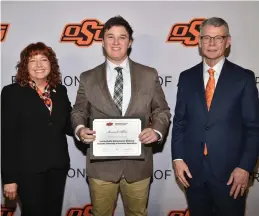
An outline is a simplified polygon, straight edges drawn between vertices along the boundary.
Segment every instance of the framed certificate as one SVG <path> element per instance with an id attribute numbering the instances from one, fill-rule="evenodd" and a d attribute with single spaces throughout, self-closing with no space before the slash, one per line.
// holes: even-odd
<path id="1" fill-rule="evenodd" d="M 143 120 L 140 118 L 122 117 L 116 118 L 110 117 L 112 118 L 96 118 L 91 122 L 92 130 L 96 131 L 96 140 L 90 144 L 90 159 L 94 160 L 104 159 L 108 160 L 111 159 L 144 159 L 143 144 L 139 140 L 139 135 L 143 128 Z"/>

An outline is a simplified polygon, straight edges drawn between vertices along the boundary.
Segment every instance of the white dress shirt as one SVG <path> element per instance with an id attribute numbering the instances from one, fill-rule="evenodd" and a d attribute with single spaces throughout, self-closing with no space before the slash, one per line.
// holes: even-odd
<path id="1" fill-rule="evenodd" d="M 113 68 L 120 67 L 122 68 L 123 82 L 123 92 L 122 111 L 122 116 L 124 116 L 128 107 L 131 96 L 131 76 L 130 74 L 129 61 L 127 57 L 120 65 L 116 65 L 111 62 L 108 60 L 107 59 L 106 73 L 107 83 L 110 94 L 113 99 L 114 92 L 114 88 L 116 79 L 118 72 Z"/>
<path id="2" fill-rule="evenodd" d="M 208 71 L 211 67 L 215 72 L 214 74 L 215 84 L 215 88 L 216 86 L 218 81 L 223 65 L 225 61 L 225 58 L 224 58 L 220 60 L 216 65 L 212 67 L 208 66 L 206 62 L 204 60 L 203 63 L 203 71 L 204 87 L 206 91 L 206 86 L 209 79 L 209 75 Z"/>

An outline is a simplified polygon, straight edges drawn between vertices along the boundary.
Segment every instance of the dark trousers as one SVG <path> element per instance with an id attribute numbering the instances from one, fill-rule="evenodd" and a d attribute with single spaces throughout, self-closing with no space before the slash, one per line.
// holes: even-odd
<path id="1" fill-rule="evenodd" d="M 51 169 L 41 173 L 30 173 L 22 174 L 19 179 L 18 184 L 18 193 L 21 203 L 21 209 L 22 213 L 21 216 L 61 216 L 63 197 L 66 179 L 67 173 L 67 169 Z"/>
<path id="2" fill-rule="evenodd" d="M 245 194 L 243 197 L 239 195 L 235 200 L 233 196 L 229 196 L 229 194 L 231 187 L 226 184 L 228 182 L 222 182 L 216 179 L 212 172 L 208 161 L 205 156 L 203 159 L 203 169 L 201 173 L 203 176 L 203 181 L 198 185 L 191 185 L 191 187 L 186 190 L 188 205 L 190 212 L 190 216 L 244 216 L 245 212 Z"/>

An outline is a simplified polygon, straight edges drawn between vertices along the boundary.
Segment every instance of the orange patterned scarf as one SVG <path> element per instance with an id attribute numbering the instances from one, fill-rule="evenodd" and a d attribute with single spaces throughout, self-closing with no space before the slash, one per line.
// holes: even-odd
<path id="1" fill-rule="evenodd" d="M 39 88 L 37 86 L 35 82 L 36 81 L 34 81 L 30 79 L 29 82 L 30 87 L 34 89 L 38 94 L 43 101 L 47 108 L 48 108 L 51 114 L 52 108 L 52 101 L 50 97 L 50 87 L 47 81 L 46 84 L 44 88 L 44 92 L 41 92 Z"/>

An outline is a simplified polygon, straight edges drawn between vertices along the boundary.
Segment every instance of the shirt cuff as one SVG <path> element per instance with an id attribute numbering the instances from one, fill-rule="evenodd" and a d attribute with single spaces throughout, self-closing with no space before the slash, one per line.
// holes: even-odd
<path id="1" fill-rule="evenodd" d="M 184 159 L 175 159 L 172 161 L 182 160 Z"/>
<path id="2" fill-rule="evenodd" d="M 155 132 L 159 134 L 160 138 L 158 141 L 158 142 L 162 141 L 163 137 L 162 134 L 158 131 L 154 129 L 153 129 Z"/>
<path id="3" fill-rule="evenodd" d="M 75 132 L 75 136 L 78 141 L 80 141 L 80 139 L 77 134 L 78 130 L 81 128 L 86 127 L 83 125 L 78 125 L 76 128 L 74 134 Z"/>

